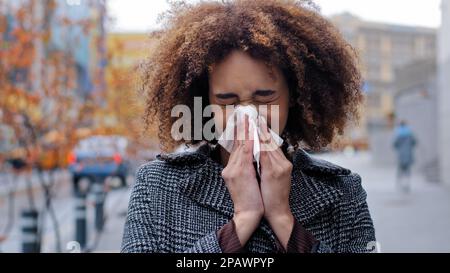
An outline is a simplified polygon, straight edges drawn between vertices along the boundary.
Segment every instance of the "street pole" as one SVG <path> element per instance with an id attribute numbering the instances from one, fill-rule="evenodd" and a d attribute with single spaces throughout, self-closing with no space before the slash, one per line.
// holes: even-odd
<path id="1" fill-rule="evenodd" d="M 95 225 L 96 231 L 100 232 L 103 230 L 104 224 L 104 204 L 105 198 L 104 183 L 105 179 L 101 177 L 97 177 L 93 185 L 93 190 L 95 201 Z"/>
<path id="2" fill-rule="evenodd" d="M 38 225 L 38 221 L 39 215 L 37 210 L 32 209 L 22 210 L 21 218 L 22 222 L 22 253 L 40 253 L 40 242 Z"/>
<path id="3" fill-rule="evenodd" d="M 87 240 L 87 222 L 86 199 L 86 192 L 78 189 L 75 192 L 75 228 L 76 226 L 75 233 L 75 237 L 81 248 L 82 249 L 86 248 Z"/>

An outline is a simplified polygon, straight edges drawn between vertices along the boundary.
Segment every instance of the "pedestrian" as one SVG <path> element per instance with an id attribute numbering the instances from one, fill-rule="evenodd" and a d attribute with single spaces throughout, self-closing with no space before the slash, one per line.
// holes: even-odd
<path id="1" fill-rule="evenodd" d="M 406 121 L 402 120 L 399 124 L 395 130 L 395 135 L 393 145 L 397 155 L 397 171 L 396 184 L 400 190 L 406 193 L 410 192 L 411 188 L 411 168 L 414 162 L 414 149 L 417 143 L 416 139 L 411 129 L 408 125 Z"/>
<path id="2" fill-rule="evenodd" d="M 335 27 L 306 1 L 264 0 L 266 1 L 238 0 L 234 1 L 204 1 L 194 4 L 177 5 L 165 18 L 166 28 L 157 34 L 157 44 L 144 70 L 143 92 L 147 98 L 146 125 L 159 124 L 159 136 L 164 150 L 171 150 L 179 144 L 197 148 L 189 151 L 159 154 L 158 159 L 139 167 L 131 197 L 123 237 L 121 252 L 159 252 L 228 253 L 249 252 L 258 253 L 289 252 L 369 252 L 374 250 L 375 233 L 360 176 L 348 169 L 314 157 L 304 150 L 325 148 L 346 126 L 351 118 L 356 118 L 363 96 L 361 90 L 361 78 L 353 50 Z M 257 112 L 262 144 L 271 145 L 275 149 L 260 151 L 260 169 L 253 164 L 253 142 L 250 138 L 250 117 L 246 116 L 238 122 L 243 130 L 235 130 L 235 134 L 243 134 L 246 138 L 235 139 L 231 151 L 217 144 L 219 140 L 196 139 L 198 131 L 192 130 L 192 138 L 174 139 L 172 129 L 176 122 L 170 113 L 180 104 L 194 113 L 201 109 L 194 109 L 194 98 L 201 98 L 204 107 L 214 104 L 219 109 L 212 119 L 216 127 L 225 128 L 230 122 L 224 109 L 230 106 L 278 106 L 279 112 Z M 273 146 L 274 137 L 270 129 L 284 141 L 283 146 Z M 204 128 L 211 122 L 204 120 Z"/>

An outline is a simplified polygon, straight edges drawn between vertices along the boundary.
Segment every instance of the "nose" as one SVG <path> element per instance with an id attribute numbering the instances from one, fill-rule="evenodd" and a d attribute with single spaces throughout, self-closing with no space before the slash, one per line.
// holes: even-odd
<path id="1" fill-rule="evenodd" d="M 242 101 L 237 105 L 240 106 L 244 106 L 242 107 L 246 106 L 250 106 L 253 105 L 251 101 L 244 102 L 246 101 Z"/>
<path id="2" fill-rule="evenodd" d="M 238 111 L 238 115 L 242 115 L 240 116 L 243 117 L 246 115 L 250 118 L 252 119 L 256 119 L 258 116 L 258 110 L 256 106 L 252 104 L 245 105 L 241 104 L 234 109 L 237 111 Z"/>
<path id="3" fill-rule="evenodd" d="M 240 103 L 235 106 L 235 108 L 240 107 L 249 107 L 254 108 L 258 113 L 259 109 L 258 111 L 258 106 L 251 101 L 247 102 L 243 102 L 241 101 Z"/>

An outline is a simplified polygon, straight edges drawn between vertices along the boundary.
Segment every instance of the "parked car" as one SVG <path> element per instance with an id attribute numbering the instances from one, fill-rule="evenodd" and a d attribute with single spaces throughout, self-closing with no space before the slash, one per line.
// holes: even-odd
<path id="1" fill-rule="evenodd" d="M 91 136 L 91 137 L 81 140 L 69 155 L 68 157 L 69 169 L 73 176 L 74 187 L 78 190 L 78 184 L 80 180 L 85 178 L 93 181 L 98 178 L 105 179 L 108 177 L 116 177 L 120 179 L 122 186 L 127 186 L 127 178 L 129 171 L 129 163 L 127 159 L 127 152 L 128 140 L 122 136 Z"/>

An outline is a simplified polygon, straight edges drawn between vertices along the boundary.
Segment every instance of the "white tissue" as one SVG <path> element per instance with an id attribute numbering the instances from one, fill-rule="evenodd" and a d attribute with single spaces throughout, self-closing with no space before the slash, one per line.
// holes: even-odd
<path id="1" fill-rule="evenodd" d="M 256 107 L 252 105 L 244 106 L 238 105 L 235 109 L 232 115 L 228 118 L 227 125 L 225 130 L 219 138 L 218 143 L 226 150 L 231 153 L 233 147 L 234 139 L 235 118 L 236 114 L 237 116 L 236 120 L 240 120 L 238 116 L 244 117 L 246 114 L 249 118 L 249 129 L 253 128 L 253 132 L 249 132 L 249 134 L 253 134 L 253 155 L 254 159 L 257 163 L 257 170 L 260 175 L 260 151 L 261 151 L 259 135 L 260 130 L 258 124 L 258 113 Z M 272 137 L 277 145 L 281 146 L 283 142 L 282 138 L 272 130 L 269 127 L 269 132 L 271 133 Z"/>

